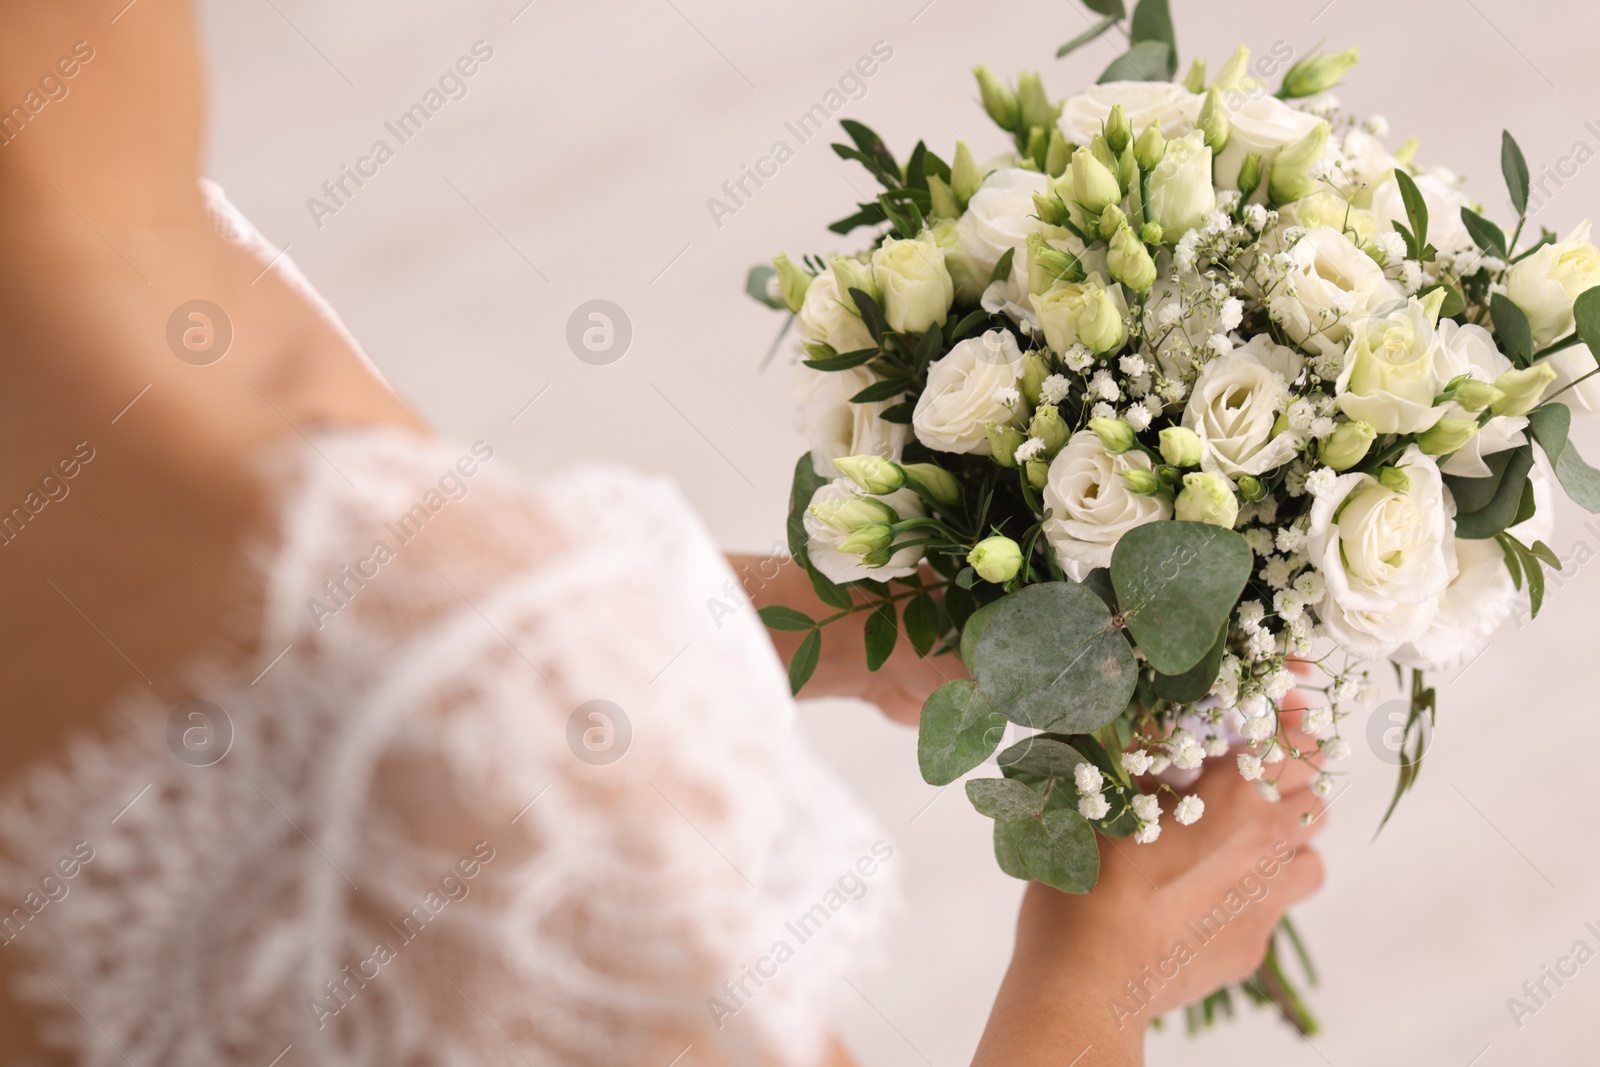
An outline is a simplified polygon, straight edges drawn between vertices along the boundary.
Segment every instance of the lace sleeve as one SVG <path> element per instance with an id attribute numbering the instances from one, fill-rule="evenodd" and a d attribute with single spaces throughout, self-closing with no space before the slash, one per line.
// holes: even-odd
<path id="1" fill-rule="evenodd" d="M 895 892 L 893 846 L 796 738 L 787 681 L 753 610 L 710 612 L 708 600 L 728 605 L 733 576 L 669 485 L 617 470 L 593 470 L 531 488 L 457 462 L 471 450 L 444 451 L 398 434 L 325 435 L 284 512 L 284 541 L 272 551 L 264 648 L 288 650 L 262 677 L 217 688 L 235 730 L 228 758 L 204 770 L 173 761 L 146 712 L 135 741 L 80 759 L 9 810 L 4 825 L 21 873 L 79 826 L 94 825 L 98 855 L 51 923 L 26 930 L 38 964 L 24 985 L 30 999 L 81 1010 L 62 1019 L 55 1038 L 87 1064 L 268 1062 L 290 1044 L 319 1064 L 811 1064 L 822 1051 L 845 968 L 862 962 Z M 160 784 L 106 831 L 102 808 L 154 777 Z"/>

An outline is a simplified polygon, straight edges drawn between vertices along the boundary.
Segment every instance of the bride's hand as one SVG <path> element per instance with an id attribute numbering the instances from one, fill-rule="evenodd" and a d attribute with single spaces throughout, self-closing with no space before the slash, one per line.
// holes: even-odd
<path id="1" fill-rule="evenodd" d="M 948 654 L 919 657 L 903 633 L 898 636 L 892 655 L 876 672 L 867 670 L 863 633 L 871 609 L 858 597 L 861 609 L 823 628 L 820 662 L 802 692 L 809 696 L 856 697 L 876 705 L 891 719 L 915 727 L 924 701 L 933 690 L 948 681 L 968 676 L 959 656 Z M 802 566 L 788 557 L 733 556 L 729 561 L 757 608 L 779 605 L 797 609 L 817 620 L 837 615 L 840 611 L 818 599 Z M 790 662 L 805 634 L 770 630 L 775 647 L 786 664 Z"/>
<path id="2" fill-rule="evenodd" d="M 1147 846 L 1101 837 L 1101 874 L 1093 893 L 1069 896 L 1039 884 L 1029 886 L 1019 918 L 1013 960 L 973 1064 L 1015 1067 L 1066 1062 L 1086 1050 L 1079 1067 L 1129 1067 L 1142 1062 L 1143 1035 L 1151 1019 L 1251 975 L 1260 964 L 1275 929 L 1289 907 L 1316 891 L 1323 879 L 1322 860 L 1306 843 L 1326 825 L 1322 804 L 1309 789 L 1314 770 L 1298 760 L 1277 764 L 1281 801 L 1265 801 L 1228 758 L 1218 761 L 1185 791 L 1205 800 L 1204 817 L 1192 827 L 1168 825 L 1159 840 Z M 1293 732 L 1290 739 L 1302 748 L 1315 743 Z M 1173 800 L 1163 795 L 1162 806 L 1169 822 Z"/>

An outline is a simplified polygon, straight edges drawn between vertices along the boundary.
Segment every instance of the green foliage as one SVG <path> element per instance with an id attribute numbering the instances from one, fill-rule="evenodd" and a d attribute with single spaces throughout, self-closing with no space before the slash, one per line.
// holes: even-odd
<path id="1" fill-rule="evenodd" d="M 1223 657 L 1226 651 L 1227 627 L 1224 623 L 1213 646 L 1200 661 L 1188 671 L 1178 675 L 1156 674 L 1154 681 L 1155 694 L 1165 699 L 1177 703 L 1193 703 L 1206 697 L 1217 678 Z"/>
<path id="2" fill-rule="evenodd" d="M 1409 226 L 1395 225 L 1396 230 L 1401 234 L 1407 244 L 1407 258 L 1423 261 L 1433 258 L 1434 250 L 1426 243 L 1429 220 L 1426 204 L 1413 179 L 1403 168 L 1397 168 L 1393 173 L 1401 192 L 1402 200 L 1406 210 Z"/>
<path id="3" fill-rule="evenodd" d="M 1600 362 L 1600 285 L 1580 293 L 1574 303 L 1575 333 Z"/>
<path id="4" fill-rule="evenodd" d="M 858 160 L 887 189 L 893 190 L 902 187 L 901 174 L 897 163 L 881 138 L 873 131 L 855 120 L 843 119 L 841 125 L 854 143 L 855 147 L 834 143 L 831 147 L 840 158 Z"/>
<path id="5" fill-rule="evenodd" d="M 1162 41 L 1146 40 L 1134 44 L 1105 70 L 1098 79 L 1099 83 L 1118 81 L 1157 81 L 1169 79 L 1177 64 L 1172 47 Z"/>
<path id="6" fill-rule="evenodd" d="M 1454 286 L 1447 283 L 1436 283 L 1421 291 L 1418 295 L 1419 299 L 1425 298 L 1435 290 L 1444 290 L 1445 295 L 1440 307 L 1439 318 L 1452 318 L 1462 313 L 1466 307 L 1466 302 L 1462 293 Z"/>
<path id="7" fill-rule="evenodd" d="M 1169 6 L 1168 0 L 1138 0 L 1133 13 L 1129 28 L 1130 40 L 1134 48 L 1147 43 L 1157 43 L 1164 46 L 1163 67 L 1164 74 L 1159 77 L 1146 77 L 1140 80 L 1170 80 L 1177 71 L 1179 61 L 1175 30 Z"/>
<path id="8" fill-rule="evenodd" d="M 923 706 L 918 737 L 918 764 L 924 780 L 935 786 L 947 785 L 979 765 L 993 753 L 1004 734 L 1007 720 L 994 711 L 982 694 L 971 681 L 963 679 L 942 685 L 931 694 Z"/>
<path id="9" fill-rule="evenodd" d="M 760 608 L 758 613 L 766 626 L 770 629 L 781 631 L 803 631 L 813 629 L 818 625 L 811 617 L 794 609 L 779 605 L 772 605 Z"/>
<path id="10" fill-rule="evenodd" d="M 898 631 L 895 603 L 886 598 L 870 610 L 864 626 L 864 638 L 867 668 L 871 671 L 877 671 L 891 655 L 897 641 Z"/>
<path id="11" fill-rule="evenodd" d="M 1600 513 L 1600 472 L 1586 463 L 1572 446 L 1569 437 L 1571 411 L 1565 404 L 1547 403 L 1529 415 L 1531 432 L 1547 455 L 1563 488 L 1572 500 L 1591 513 Z"/>
<path id="12" fill-rule="evenodd" d="M 798 694 L 815 670 L 820 656 L 821 630 L 815 629 L 809 632 L 798 647 L 789 667 L 789 676 L 792 693 Z"/>
<path id="13" fill-rule="evenodd" d="M 1508 256 L 1507 237 L 1499 226 L 1466 207 L 1461 207 L 1460 212 L 1461 218 L 1469 234 L 1480 249 L 1504 260 Z"/>
<path id="14" fill-rule="evenodd" d="M 1492 537 L 1515 523 L 1533 463 L 1531 444 L 1492 455 L 1485 460 L 1492 474 L 1485 478 L 1464 478 L 1445 476 L 1445 482 L 1451 489 L 1457 504 L 1456 537 L 1479 540 Z"/>
<path id="15" fill-rule="evenodd" d="M 1530 188 L 1530 181 L 1528 168 L 1522 153 L 1514 138 L 1508 131 L 1503 131 L 1502 139 L 1501 166 L 1512 203 L 1520 217 L 1525 215 Z"/>
<path id="16" fill-rule="evenodd" d="M 1025 727 L 1074 733 L 1089 732 L 1122 713 L 1133 691 L 1137 670 L 1126 638 L 1113 626 L 1109 611 L 1095 594 L 1072 582 L 1050 582 L 1029 586 L 997 602 L 972 650 L 974 680 L 997 711 Z"/>
<path id="17" fill-rule="evenodd" d="M 1076 766 L 1089 761 L 1069 743 L 1065 736 L 1041 733 L 1024 738 L 998 755 L 997 763 L 1003 773 L 1021 772 L 1046 778 L 1055 777 L 1064 785 L 1073 783 Z"/>
<path id="18" fill-rule="evenodd" d="M 881 348 L 868 348 L 835 355 L 803 360 L 806 366 L 816 370 L 827 372 L 838 372 L 847 370 L 870 362 L 881 354 Z"/>
<path id="19" fill-rule="evenodd" d="M 1118 24 L 1122 17 L 1120 0 L 1116 0 L 1117 14 L 1108 14 L 1090 25 L 1087 29 L 1059 47 L 1055 54 L 1057 58 L 1061 58 L 1098 38 Z"/>
<path id="20" fill-rule="evenodd" d="M 1145 524 L 1123 534 L 1112 555 L 1111 579 L 1128 628 L 1153 668 L 1165 675 L 1181 675 L 1200 664 L 1215 645 L 1219 628 L 1226 622 L 1251 573 L 1254 555 L 1240 534 L 1204 523 L 1168 521 Z"/>
<path id="21" fill-rule="evenodd" d="M 1024 784 L 1012 778 L 976 779 L 967 781 L 965 788 L 969 800 L 977 811 L 989 818 L 1004 821 L 1019 821 L 1033 818 L 1042 814 L 1046 799 Z"/>
<path id="22" fill-rule="evenodd" d="M 1491 297 L 1490 310 L 1497 342 L 1502 351 L 1519 367 L 1529 366 L 1533 352 L 1533 338 L 1530 324 L 1524 312 L 1504 294 L 1496 293 Z"/>
<path id="23" fill-rule="evenodd" d="M 1422 670 L 1413 670 L 1409 709 L 1399 750 L 1400 766 L 1395 792 L 1374 836 L 1376 837 L 1396 809 L 1401 798 L 1415 783 L 1420 772 L 1422 757 L 1428 746 L 1428 732 L 1433 725 L 1437 707 L 1437 695 L 1433 688 L 1427 687 Z"/>
<path id="24" fill-rule="evenodd" d="M 1063 892 L 1079 894 L 1089 892 L 1097 882 L 1099 867 L 1098 848 L 1093 829 L 1077 811 L 1069 808 L 1047 810 L 1041 817 L 1014 824 L 1021 827 L 1015 838 L 1017 854 L 1028 877 Z"/>
<path id="25" fill-rule="evenodd" d="M 903 610 L 903 627 L 907 637 L 919 657 L 926 657 L 940 636 L 941 626 L 938 607 L 932 597 L 924 591 L 908 601 Z"/>

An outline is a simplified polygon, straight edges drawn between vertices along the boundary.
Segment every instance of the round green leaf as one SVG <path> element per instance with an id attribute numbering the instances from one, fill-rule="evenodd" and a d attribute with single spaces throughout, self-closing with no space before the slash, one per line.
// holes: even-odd
<path id="1" fill-rule="evenodd" d="M 964 679 L 943 684 L 929 696 L 923 707 L 918 737 L 918 762 L 924 780 L 933 785 L 947 785 L 983 762 L 994 751 L 1004 734 L 1007 721 L 993 709 L 971 681 Z"/>
<path id="2" fill-rule="evenodd" d="M 1068 743 L 1046 734 L 1036 734 L 1025 738 L 1001 752 L 996 761 L 1003 772 L 1017 771 L 1048 777 L 1053 776 L 1059 779 L 1057 789 L 1064 785 L 1073 786 L 1075 770 L 1078 764 L 1091 762 Z"/>
<path id="3" fill-rule="evenodd" d="M 970 801 L 978 812 L 990 818 L 1002 821 L 1019 821 L 1032 818 L 1040 814 L 1045 798 L 1022 783 L 1012 779 L 1002 778 L 998 779 L 975 779 L 967 782 L 965 788 Z"/>
<path id="4" fill-rule="evenodd" d="M 1202 699 L 1209 693 L 1219 674 L 1221 662 L 1226 651 L 1227 628 L 1225 623 L 1213 647 L 1196 666 L 1180 675 L 1157 674 L 1154 679 L 1154 690 L 1158 696 L 1176 703 L 1193 703 Z"/>
<path id="5" fill-rule="evenodd" d="M 1076 810 L 1062 808 L 1046 812 L 1042 818 L 1019 824 L 1023 827 L 1016 837 L 1017 852 L 1023 865 L 1032 879 L 1066 893 L 1088 893 L 1098 880 L 1099 859 L 1097 842 L 1092 827 Z"/>
<path id="6" fill-rule="evenodd" d="M 1127 627 L 1152 666 L 1161 674 L 1181 675 L 1198 665 L 1216 643 L 1218 631 L 1229 616 L 1250 576 L 1254 555 L 1242 537 L 1235 532 L 1204 523 L 1165 521 L 1135 527 L 1120 538 L 1113 555 L 1110 574 Z"/>
<path id="7" fill-rule="evenodd" d="M 1013 721 L 1030 728 L 1087 734 L 1123 712 L 1136 684 L 1136 666 L 1126 638 L 1111 626 L 1110 612 L 1095 594 L 1075 583 L 1063 581 L 1031 585 L 999 601 L 976 642 L 971 656 L 974 681 L 995 709 Z"/>
<path id="8" fill-rule="evenodd" d="M 960 653 L 963 661 L 969 671 L 973 670 L 974 658 L 978 641 L 997 610 L 1007 599 L 1003 598 L 977 608 L 968 618 L 962 631 L 960 643 Z"/>

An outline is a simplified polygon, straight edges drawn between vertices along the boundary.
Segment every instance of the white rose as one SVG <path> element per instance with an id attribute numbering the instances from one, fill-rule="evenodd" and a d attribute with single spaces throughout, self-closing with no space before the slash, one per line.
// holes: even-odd
<path id="1" fill-rule="evenodd" d="M 1437 367 L 1442 347 L 1438 333 L 1420 301 L 1412 297 L 1405 306 L 1390 312 L 1361 319 L 1353 327 L 1343 369 L 1336 382 L 1336 404 L 1341 412 L 1370 424 L 1380 433 L 1418 434 L 1432 427 L 1446 414 L 1446 408 L 1434 406 L 1434 399 L 1444 386 Z"/>
<path id="2" fill-rule="evenodd" d="M 1405 493 L 1391 490 L 1369 475 L 1354 472 L 1340 476 L 1313 502 L 1307 534 L 1307 554 L 1324 579 L 1326 589 L 1317 614 L 1339 647 L 1362 659 L 1381 659 L 1426 633 L 1437 611 L 1439 597 L 1451 579 L 1444 544 L 1453 534 L 1453 521 L 1447 513 L 1442 480 L 1434 461 L 1412 444 L 1397 464 L 1411 482 Z"/>
<path id="3" fill-rule="evenodd" d="M 1564 241 L 1544 246 L 1524 260 L 1511 266 L 1507 274 L 1507 295 L 1528 317 L 1536 347 L 1542 347 L 1572 332 L 1574 327 L 1573 304 L 1577 296 L 1600 283 L 1600 253 L 1589 240 L 1590 223 L 1586 221 L 1577 226 Z"/>
<path id="4" fill-rule="evenodd" d="M 1455 539 L 1446 546 L 1452 579 L 1440 597 L 1437 612 L 1427 632 L 1393 654 L 1396 663 L 1430 671 L 1444 671 L 1474 658 L 1485 649 L 1496 631 L 1512 613 L 1518 595 L 1499 545 L 1492 539 L 1477 540 Z M 1544 538 L 1553 524 L 1551 485 L 1547 479 L 1537 469 L 1531 476 L 1536 504 L 1535 516 L 1507 531 L 1527 545 Z"/>
<path id="5" fill-rule="evenodd" d="M 1230 138 L 1215 162 L 1215 180 L 1219 188 L 1237 189 L 1239 173 L 1246 155 L 1254 153 L 1260 156 L 1262 167 L 1261 196 L 1267 188 L 1267 173 L 1272 160 L 1282 148 L 1304 139 L 1323 120 L 1313 114 L 1293 108 L 1272 96 L 1254 96 L 1228 111 L 1231 127 Z"/>
<path id="6" fill-rule="evenodd" d="M 1404 298 L 1402 290 L 1384 275 L 1377 263 L 1336 229 L 1321 226 L 1310 228 L 1288 252 L 1294 264 L 1286 279 L 1294 294 L 1273 297 L 1272 307 L 1285 331 L 1292 340 L 1313 352 L 1325 354 L 1341 351 L 1354 322 Z"/>
<path id="7" fill-rule="evenodd" d="M 1096 134 L 1100 133 L 1114 106 L 1121 103 L 1135 136 L 1153 122 L 1159 124 L 1165 136 L 1171 137 L 1192 129 L 1203 103 L 1203 97 L 1189 92 L 1180 85 L 1164 82 L 1125 81 L 1098 84 L 1065 101 L 1059 123 L 1063 134 L 1069 142 L 1087 146 Z"/>
<path id="8" fill-rule="evenodd" d="M 1217 200 L 1212 181 L 1212 150 L 1204 144 L 1204 134 L 1197 130 L 1168 142 L 1164 156 L 1150 175 L 1148 183 L 1148 218 L 1158 223 L 1169 241 L 1176 242 L 1186 231 L 1200 227 L 1205 216 L 1216 209 Z"/>
<path id="9" fill-rule="evenodd" d="M 807 553 L 813 565 L 833 582 L 842 583 L 864 579 L 883 581 L 915 574 L 924 552 L 922 545 L 912 545 L 896 551 L 883 567 L 868 566 L 863 556 L 839 550 L 838 545 L 853 531 L 848 525 L 829 522 L 813 514 L 809 506 L 802 521 L 808 536 Z M 870 498 L 888 505 L 901 520 L 926 515 L 921 498 L 911 489 L 901 489 L 889 494 Z M 812 506 L 829 502 L 866 496 L 847 478 L 840 477 L 818 488 L 811 501 Z"/>
<path id="10" fill-rule="evenodd" d="M 1436 378 L 1445 385 L 1463 374 L 1491 384 L 1512 362 L 1498 350 L 1489 331 L 1477 325 L 1460 325 L 1449 319 L 1442 319 L 1438 326 L 1439 347 L 1435 358 Z M 1520 416 L 1501 416 L 1492 419 L 1461 449 L 1449 457 L 1441 466 L 1442 473 L 1462 477 L 1486 477 L 1492 474 L 1483 457 L 1525 444 L 1526 438 L 1522 432 L 1529 420 Z M 1453 404 L 1448 413 L 1451 417 L 1468 419 L 1477 417 Z"/>
<path id="11" fill-rule="evenodd" d="M 872 256 L 873 280 L 881 295 L 881 303 L 888 326 L 896 332 L 922 334 L 934 325 L 943 326 L 954 298 L 954 285 L 941 251 L 933 234 L 925 231 L 913 239 L 888 238 Z"/>
<path id="12" fill-rule="evenodd" d="M 997 329 L 960 342 L 929 367 L 927 384 L 914 409 L 912 426 L 919 441 L 933 449 L 954 453 L 991 454 L 985 422 L 1009 422 L 1015 413 L 995 396 L 1000 389 L 1016 389 L 1026 361 L 1010 331 Z"/>
<path id="13" fill-rule="evenodd" d="M 1050 464 L 1042 498 L 1051 515 L 1044 525 L 1044 532 L 1066 574 L 1075 581 L 1082 581 L 1092 569 L 1109 566 L 1115 545 L 1128 530 L 1147 523 L 1172 517 L 1172 504 L 1164 495 L 1142 496 L 1132 492 L 1120 472 L 1152 469 L 1151 459 L 1139 449 L 1115 455 L 1108 453 L 1092 431 L 1082 430 L 1075 433 Z"/>
<path id="14" fill-rule="evenodd" d="M 799 416 L 799 426 L 809 446 L 817 475 L 832 479 L 840 474 L 831 460 L 854 455 L 877 455 L 898 462 L 910 434 L 910 426 L 888 422 L 878 416 L 890 406 L 900 402 L 899 398 L 863 404 L 851 404 L 848 399 L 880 379 L 865 367 L 857 367 L 841 372 L 823 372 L 797 363 L 793 380 L 793 392 Z"/>
<path id="15" fill-rule="evenodd" d="M 1194 383 L 1183 417 L 1183 425 L 1197 434 L 1202 442 L 1201 468 L 1206 471 L 1219 472 L 1233 479 L 1245 474 L 1260 476 L 1292 460 L 1298 451 L 1297 435 L 1289 431 L 1274 433 L 1274 426 L 1293 398 L 1288 384 L 1300 374 L 1304 360 L 1291 349 L 1276 344 L 1264 333 L 1229 354 L 1217 357 L 1204 365 Z"/>
<path id="16" fill-rule="evenodd" d="M 1473 207 L 1473 201 L 1460 188 L 1460 179 L 1444 168 L 1434 168 L 1426 173 L 1415 175 L 1413 179 L 1428 211 L 1427 239 L 1442 255 L 1455 255 L 1473 250 L 1477 247 L 1461 218 L 1461 207 Z M 1372 191 L 1371 211 L 1388 224 L 1385 228 L 1392 231 L 1394 222 L 1409 223 L 1399 184 L 1392 176 Z"/>
<path id="17" fill-rule="evenodd" d="M 857 313 L 840 299 L 843 295 L 832 267 L 813 278 L 797 318 L 797 328 L 801 337 L 808 342 L 828 344 L 838 353 L 842 353 L 878 347 Z"/>

